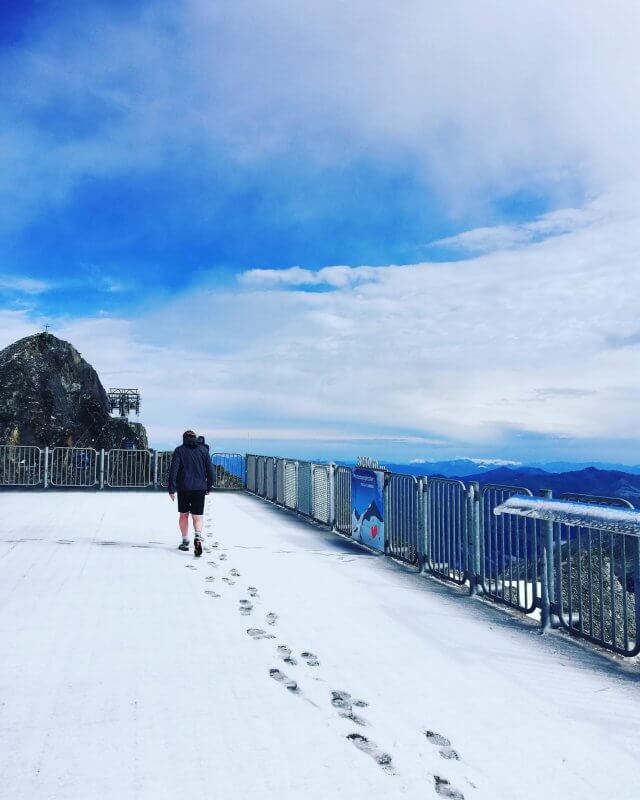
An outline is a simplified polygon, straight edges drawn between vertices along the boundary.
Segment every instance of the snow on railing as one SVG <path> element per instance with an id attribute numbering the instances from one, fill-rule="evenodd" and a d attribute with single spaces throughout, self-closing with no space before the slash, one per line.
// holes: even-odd
<path id="1" fill-rule="evenodd" d="M 516 495 L 494 509 L 495 516 L 505 514 L 560 523 L 569 526 L 575 526 L 616 533 L 640 536 L 640 510 L 593 505 L 563 500 L 556 500 Z"/>

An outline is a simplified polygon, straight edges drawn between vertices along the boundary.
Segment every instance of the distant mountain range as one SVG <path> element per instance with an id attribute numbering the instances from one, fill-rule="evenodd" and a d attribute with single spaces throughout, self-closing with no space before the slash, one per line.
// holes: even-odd
<path id="1" fill-rule="evenodd" d="M 593 465 L 573 464 L 569 462 L 557 462 L 540 465 L 529 465 L 497 460 L 467 459 L 457 459 L 443 462 L 416 461 L 406 464 L 385 462 L 385 466 L 391 471 L 419 476 L 458 478 L 466 481 L 475 480 L 482 484 L 492 483 L 527 488 L 535 494 L 542 489 L 552 489 L 555 498 L 564 493 L 578 493 L 608 497 L 619 497 L 627 500 L 635 506 L 640 508 L 640 466 L 622 466 L 619 470 L 608 464 L 606 469 Z"/>

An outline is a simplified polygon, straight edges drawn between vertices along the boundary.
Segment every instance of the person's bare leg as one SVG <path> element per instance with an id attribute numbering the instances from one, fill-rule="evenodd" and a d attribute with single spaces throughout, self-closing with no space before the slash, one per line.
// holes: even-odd
<path id="1" fill-rule="evenodd" d="M 188 533 L 189 513 L 179 513 L 179 528 L 182 535 L 183 540 L 188 540 Z"/>
<path id="2" fill-rule="evenodd" d="M 193 526 L 195 534 L 199 536 L 201 535 L 203 526 L 203 515 L 192 515 Z"/>

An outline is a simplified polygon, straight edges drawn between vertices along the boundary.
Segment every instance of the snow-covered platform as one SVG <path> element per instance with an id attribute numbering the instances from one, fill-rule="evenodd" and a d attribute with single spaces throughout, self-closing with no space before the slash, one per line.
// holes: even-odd
<path id="1" fill-rule="evenodd" d="M 13 800 L 174 798 L 366 800 L 446 796 L 498 800 L 635 797 L 640 785 L 640 684 L 636 667 L 621 665 L 555 635 L 543 637 L 523 622 L 429 580 L 408 573 L 250 496 L 224 494 L 211 497 L 207 512 L 210 551 L 199 561 L 177 550 L 176 510 L 164 493 L 3 493 L 0 543 L 0 797 Z"/>

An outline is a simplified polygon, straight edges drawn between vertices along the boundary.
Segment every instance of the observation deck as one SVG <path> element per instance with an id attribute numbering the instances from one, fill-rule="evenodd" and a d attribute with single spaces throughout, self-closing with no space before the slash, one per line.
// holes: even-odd
<path id="1" fill-rule="evenodd" d="M 465 590 L 424 576 L 245 492 L 219 492 L 208 498 L 203 559 L 177 551 L 176 509 L 164 491 L 65 491 L 4 491 L 0 556 L 0 797 L 16 799 L 196 798 L 310 800 L 457 797 L 492 800 L 631 797 L 640 783 L 638 748 L 640 689 L 636 660 L 619 658 L 555 633 L 540 637 L 537 623 L 468 597 Z"/>

